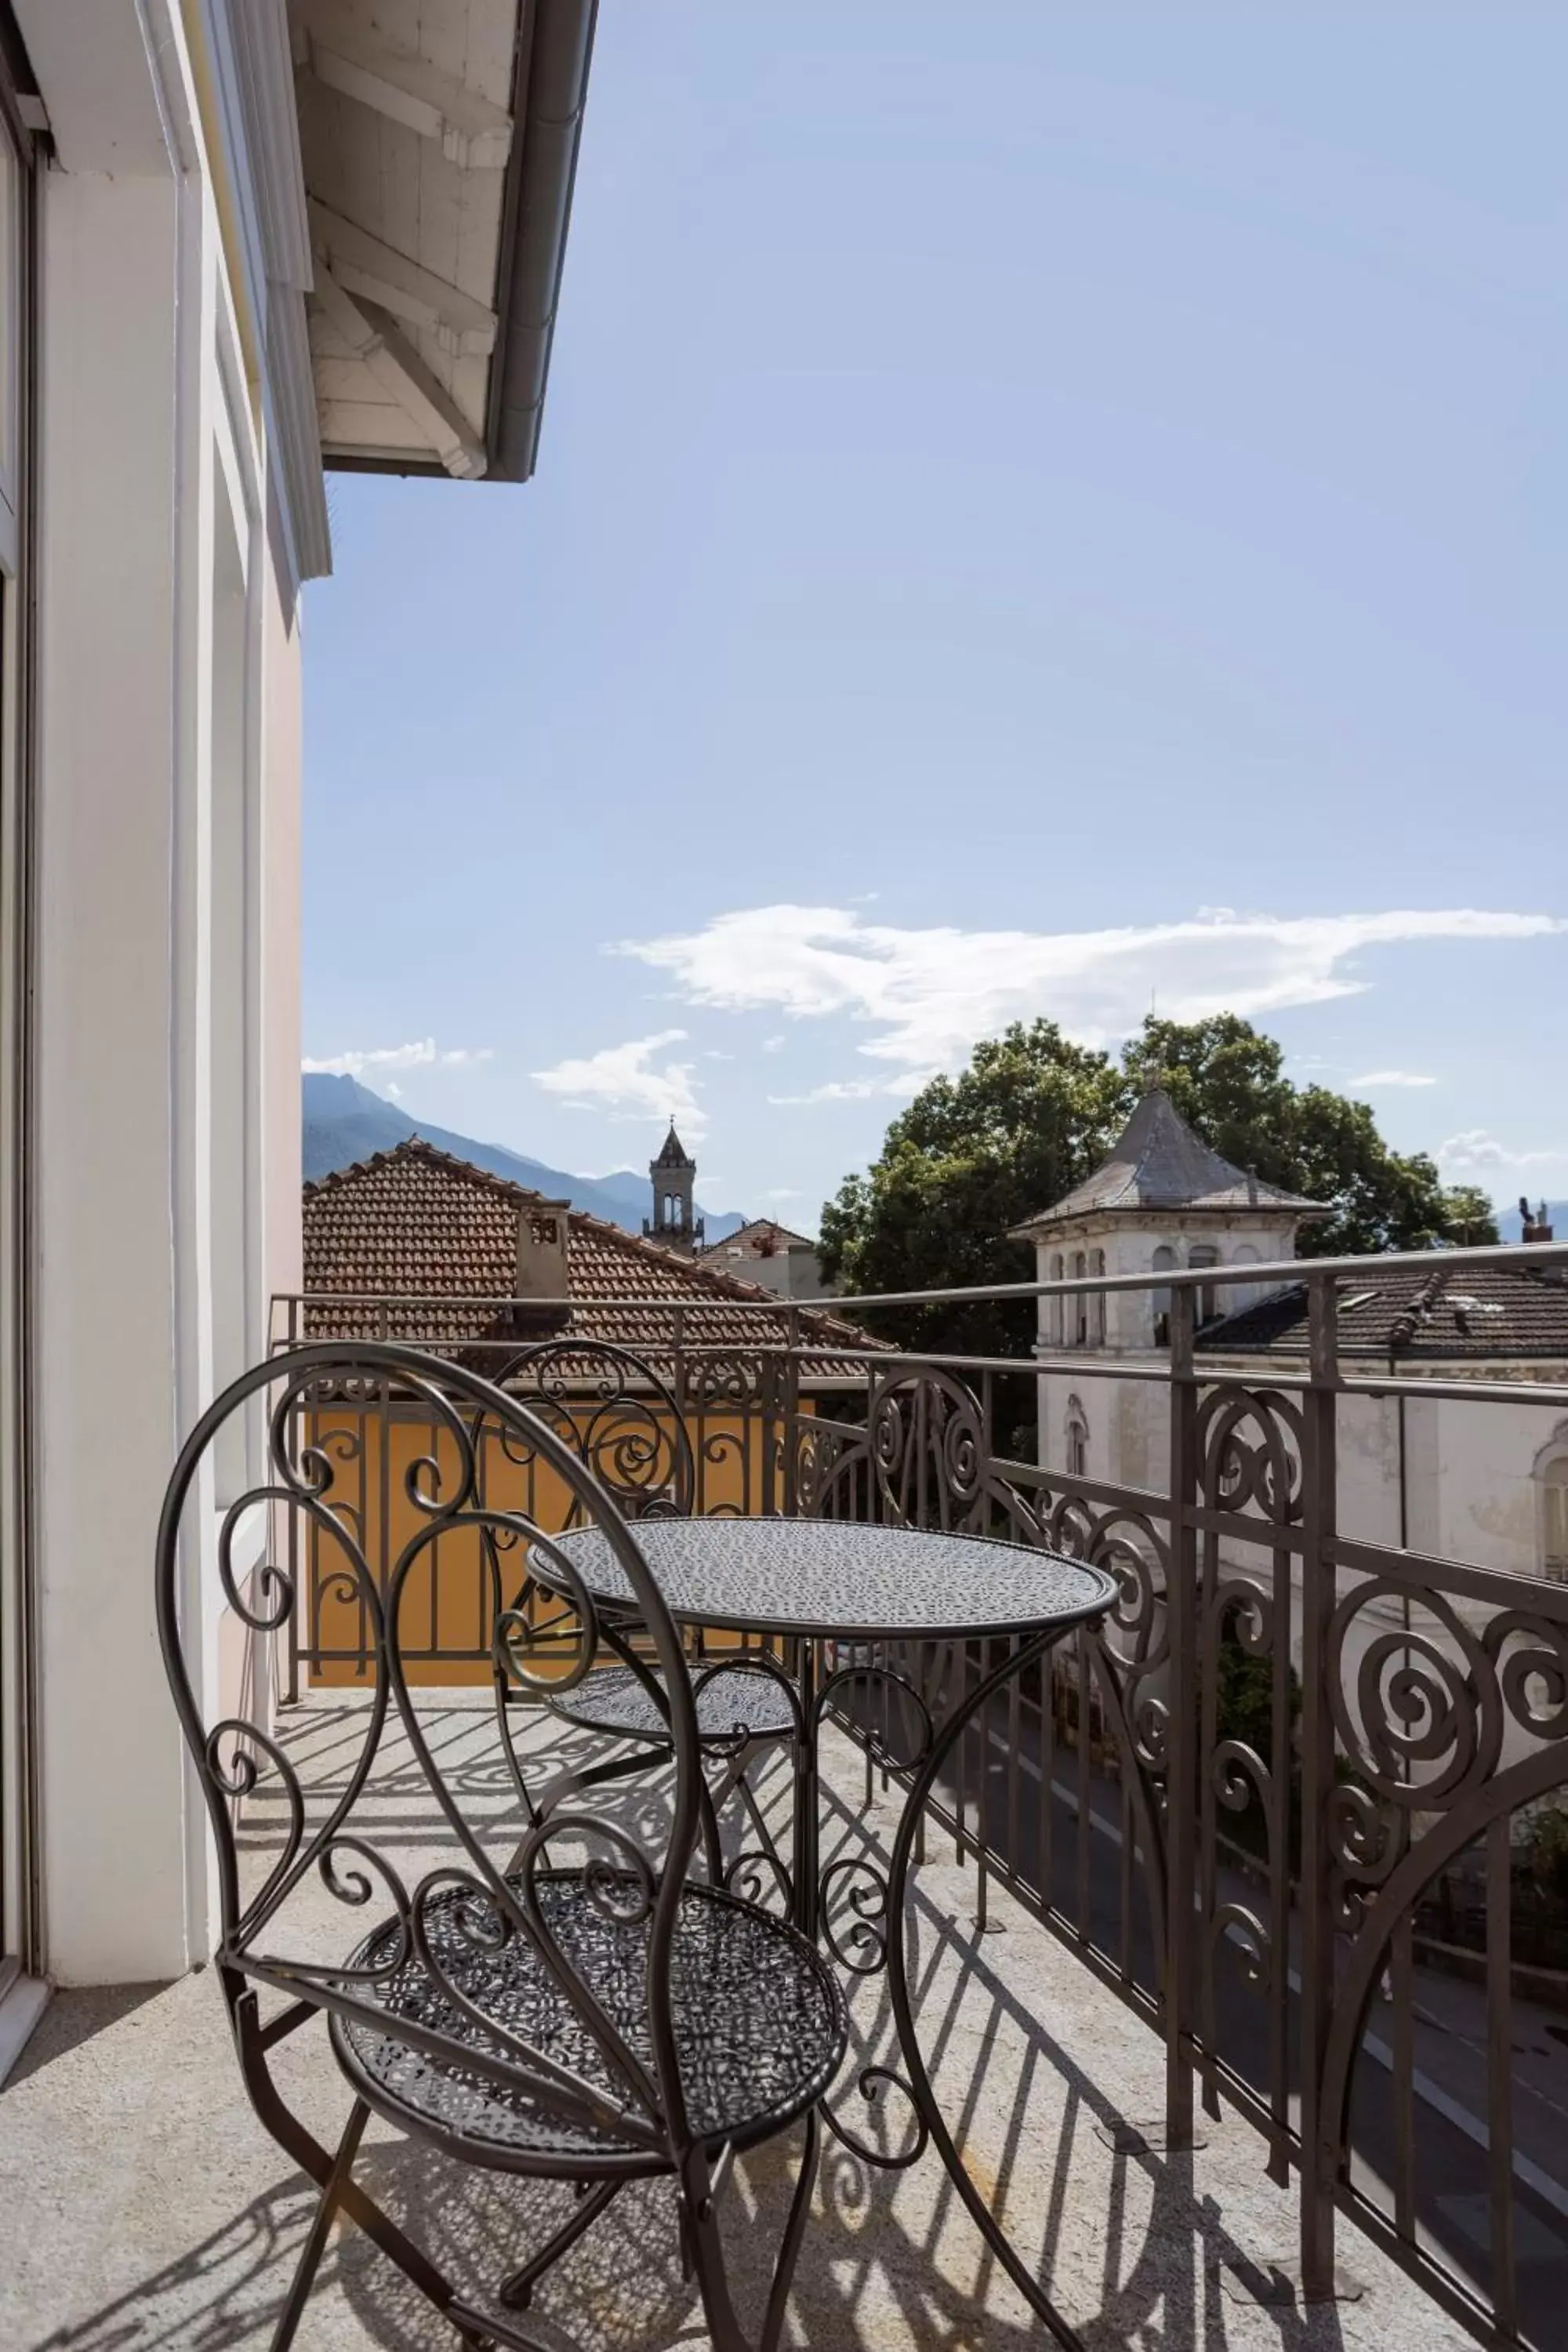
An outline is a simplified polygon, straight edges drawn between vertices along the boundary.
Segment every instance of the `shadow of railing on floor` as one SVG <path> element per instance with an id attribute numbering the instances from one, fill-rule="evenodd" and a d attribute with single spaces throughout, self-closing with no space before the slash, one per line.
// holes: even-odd
<path id="1" fill-rule="evenodd" d="M 911 1883 L 912 1989 L 928 2062 L 942 2092 L 950 2087 L 959 2042 L 980 2053 L 947 2119 L 960 2145 L 974 2145 L 984 2114 L 990 2194 L 1014 2211 L 1048 2290 L 1064 2262 L 1083 2284 L 1086 2253 L 1099 2271 L 1099 2309 L 1079 2324 L 1084 2346 L 1106 2352 L 1156 2335 L 1164 2345 L 1221 2347 L 1237 2332 L 1221 2272 L 1262 2268 L 1290 2235 L 1284 2214 L 1279 2249 L 1240 2244 L 1212 2198 L 1198 2193 L 1189 2156 L 1124 2153 L 1096 2158 L 1094 2210 L 1075 2184 L 1085 2134 L 1124 2122 L 1102 2084 L 990 1964 L 979 1931 L 918 1873 Z M 869 2351 L 894 2343 L 984 2346 L 988 2352 L 1033 2352 L 1042 2336 L 1033 2318 L 1007 2316 L 1011 2293 L 931 2156 L 914 2176 L 879 2171 L 829 2143 L 792 2306 L 794 2341 Z M 47 2336 L 36 2352 L 229 2352 L 267 2343 L 315 2200 L 297 2174 L 276 2183 L 220 2230 L 83 2322 Z M 545 2342 L 595 2352 L 644 2352 L 705 2342 L 701 2316 L 679 2272 L 672 2192 L 666 2182 L 629 2189 L 550 2279 L 527 2323 Z M 559 2221 L 571 2189 L 480 2173 L 403 2144 L 373 2143 L 360 2168 L 370 2192 L 468 2289 L 510 2268 Z M 355 2230 L 340 2229 L 318 2294 L 371 2345 L 407 2352 L 450 2344 L 450 2328 Z M 734 2231 L 735 2284 L 743 2308 L 759 2315 L 801 2147 L 798 2130 L 738 2166 Z M 823 1859 L 885 1850 L 889 1810 L 868 1816 L 829 1782 L 824 1788 Z M 852 2102 L 858 2066 L 892 2053 L 891 2011 L 879 1981 L 865 1979 L 856 2003 L 854 2054 L 838 2097 Z M 1267 2315 L 1281 2352 L 1337 2352 L 1343 2340 L 1334 2306 Z M 446 1832 L 417 1814 L 418 1777 L 393 1749 L 387 1762 L 401 1829 L 423 1847 Z M 327 1708 L 300 1710 L 296 1738 L 331 1781 L 339 1724 Z M 541 1759 L 554 1766 L 605 1755 L 605 1746 L 541 1718 Z M 452 1741 L 475 1744 L 461 1766 L 489 1785 L 484 1715 L 472 1707 L 453 1710 Z M 790 1776 L 776 1760 L 763 1775 L 760 1799 L 780 1837 L 787 1825 Z M 625 1799 L 635 1809 L 659 1802 L 656 1774 Z M 1158 2101 L 1158 2044 L 1150 2041 L 1152 2108 Z M 1042 2141 L 1041 2116 L 1058 2118 Z"/>

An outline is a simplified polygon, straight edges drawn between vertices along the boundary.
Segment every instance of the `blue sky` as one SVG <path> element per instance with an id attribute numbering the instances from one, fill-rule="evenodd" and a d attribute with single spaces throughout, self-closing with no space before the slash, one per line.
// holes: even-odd
<path id="1" fill-rule="evenodd" d="M 1050 1013 L 1076 1035 L 1113 1041 L 1146 1011 L 1244 1010 L 1286 1042 L 1295 1073 L 1366 1095 L 1393 1139 L 1498 1192 L 1568 1193 L 1565 572 L 1568 569 L 1568 152 L 1560 131 L 1568 17 L 1556 4 L 1094 7 L 604 0 L 538 475 L 527 488 L 333 478 L 336 574 L 307 600 L 306 1049 L 437 1121 L 587 1173 L 645 1161 L 678 1110 L 707 1202 L 806 1223 L 921 1079 L 1011 1017 Z"/>

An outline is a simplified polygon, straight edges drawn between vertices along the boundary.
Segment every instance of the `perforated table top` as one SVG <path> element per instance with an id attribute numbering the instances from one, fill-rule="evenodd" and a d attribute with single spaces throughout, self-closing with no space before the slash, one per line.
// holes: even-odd
<path id="1" fill-rule="evenodd" d="M 964 1535 L 831 1521 L 710 1517 L 642 1520 L 631 1532 L 677 1621 L 728 1630 L 857 1639 L 931 1639 L 1048 1632 L 1096 1618 L 1116 1601 L 1118 1582 L 1108 1571 L 1040 1549 Z M 554 1538 L 597 1601 L 624 1610 L 633 1600 L 630 1586 L 600 1530 L 590 1527 Z M 536 1553 L 536 1572 L 548 1582 L 548 1559 Z"/>

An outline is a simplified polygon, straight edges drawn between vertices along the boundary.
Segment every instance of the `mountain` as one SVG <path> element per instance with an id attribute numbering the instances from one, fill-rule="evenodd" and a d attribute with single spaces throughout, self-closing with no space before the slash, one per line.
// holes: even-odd
<path id="1" fill-rule="evenodd" d="M 412 1118 L 394 1104 L 346 1076 L 310 1073 L 303 1076 L 303 1177 L 308 1182 L 418 1135 L 440 1149 L 500 1176 L 637 1234 L 653 1211 L 648 1180 L 628 1169 L 596 1180 L 577 1176 L 521 1155 Z M 698 1214 L 706 1217 L 708 1240 L 721 1240 L 745 1222 L 739 1213 L 708 1213 L 699 1204 Z"/>

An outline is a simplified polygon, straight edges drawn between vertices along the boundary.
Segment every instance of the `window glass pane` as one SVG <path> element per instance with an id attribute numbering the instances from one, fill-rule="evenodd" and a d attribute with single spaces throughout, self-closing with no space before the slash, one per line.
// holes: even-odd
<path id="1" fill-rule="evenodd" d="M 1163 1347 L 1168 1342 L 1171 1305 L 1171 1290 L 1163 1286 L 1152 1291 L 1151 1299 L 1153 1318 L 1155 1344 Z M 1168 1245 L 1161 1244 L 1155 1247 L 1152 1259 L 1152 1271 L 1159 1272 L 1172 1269 L 1175 1263 L 1174 1250 Z"/>

